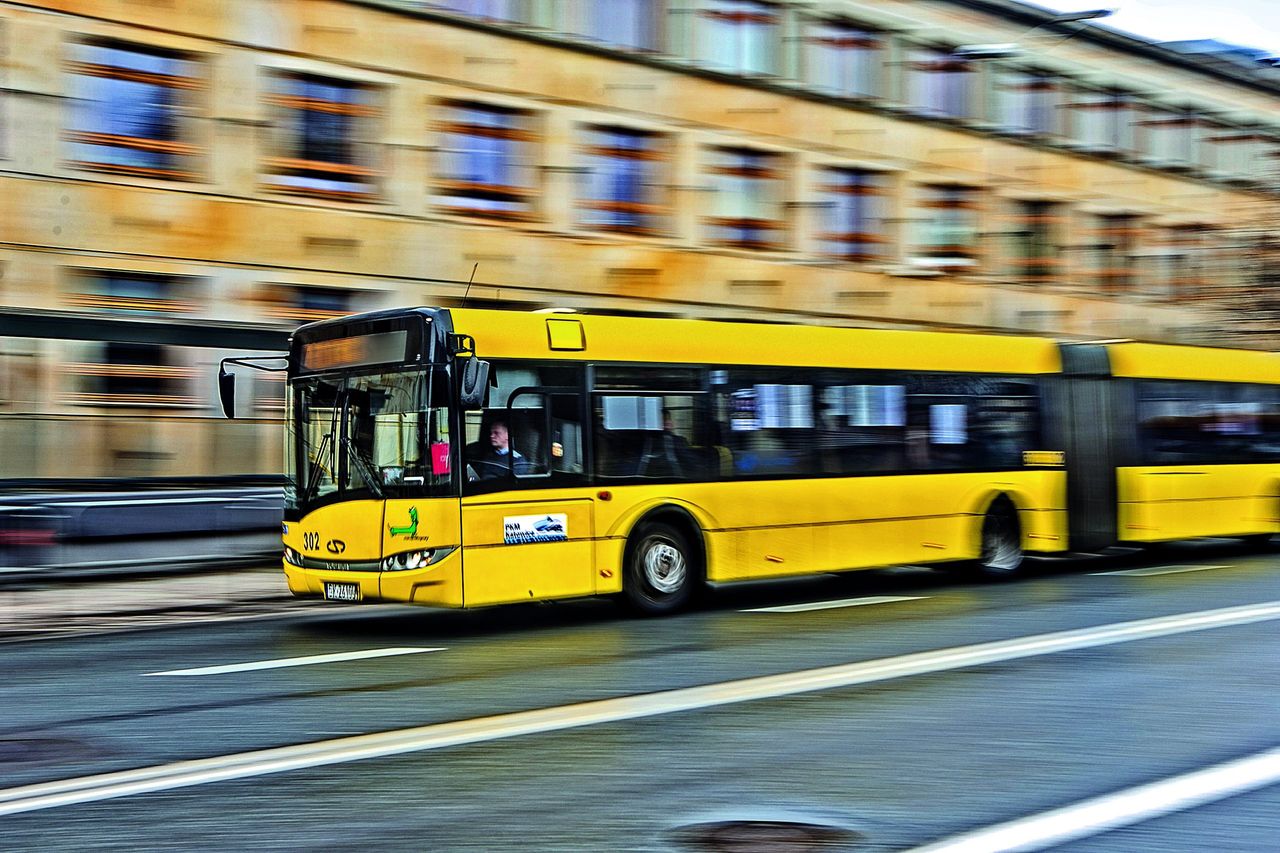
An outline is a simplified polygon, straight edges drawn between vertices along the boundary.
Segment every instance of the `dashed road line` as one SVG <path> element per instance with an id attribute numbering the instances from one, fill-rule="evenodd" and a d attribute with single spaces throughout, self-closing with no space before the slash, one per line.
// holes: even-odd
<path id="1" fill-rule="evenodd" d="M 757 608 L 745 609 L 740 612 L 761 613 L 792 613 L 870 605 L 927 599 L 927 596 L 870 596 L 864 597 Z"/>
<path id="2" fill-rule="evenodd" d="M 1164 566 L 1091 573 L 1095 576 L 1122 576 L 1143 577 L 1185 573 L 1230 568 L 1234 568 L 1234 565 L 1187 565 L 1183 566 Z"/>
<path id="3" fill-rule="evenodd" d="M 340 662 L 443 651 L 443 648 L 396 647 L 306 656 L 282 659 L 267 660 L 185 669 L 146 673 L 145 676 L 204 676 Z"/>

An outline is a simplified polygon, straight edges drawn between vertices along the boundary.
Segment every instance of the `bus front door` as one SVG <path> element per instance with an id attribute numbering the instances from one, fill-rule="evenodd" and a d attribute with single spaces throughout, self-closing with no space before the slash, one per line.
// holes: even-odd
<path id="1" fill-rule="evenodd" d="M 584 488 L 580 396 L 566 389 L 524 388 L 512 393 L 505 409 L 486 410 L 476 457 L 481 464 L 471 466 L 479 487 L 462 499 L 462 525 L 464 548 L 464 602 L 470 606 L 592 595 L 595 591 L 594 562 L 594 500 Z"/>

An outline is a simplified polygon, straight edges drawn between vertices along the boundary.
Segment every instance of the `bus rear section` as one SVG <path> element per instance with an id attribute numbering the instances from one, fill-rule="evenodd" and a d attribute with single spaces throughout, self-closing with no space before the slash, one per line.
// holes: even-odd
<path id="1" fill-rule="evenodd" d="M 1234 537 L 1261 543 L 1280 530 L 1280 356 L 1264 352 L 1123 342 L 1064 346 L 1065 399 L 1060 420 L 1067 451 L 1070 535 L 1073 550 L 1088 551 L 1119 543 L 1141 544 L 1210 537 Z"/>

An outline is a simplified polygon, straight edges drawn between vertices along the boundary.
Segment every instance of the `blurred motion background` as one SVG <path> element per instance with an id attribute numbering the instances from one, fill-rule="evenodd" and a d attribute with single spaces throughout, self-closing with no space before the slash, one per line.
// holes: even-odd
<path id="1" fill-rule="evenodd" d="M 223 420 L 216 408 L 215 365 L 224 356 L 280 352 L 297 324 L 359 311 L 415 304 L 460 305 L 474 268 L 469 305 L 523 309 L 554 307 L 650 315 L 1146 340 L 1276 349 L 1280 333 L 1280 69 L 1264 51 L 1212 40 L 1160 44 L 1108 28 L 1101 11 L 1066 13 L 1006 0 L 53 0 L 0 4 L 0 177 L 4 212 L 0 267 L 0 567 L 171 565 L 175 558 L 242 557 L 276 549 L 284 396 L 279 374 L 242 374 L 238 421 Z"/>

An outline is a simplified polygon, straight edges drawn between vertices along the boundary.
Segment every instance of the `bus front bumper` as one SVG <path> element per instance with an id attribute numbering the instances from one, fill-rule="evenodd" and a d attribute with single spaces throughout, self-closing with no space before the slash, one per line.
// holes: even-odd
<path id="1" fill-rule="evenodd" d="M 378 572 L 360 572 L 304 568 L 281 561 L 289 590 L 298 597 L 317 597 L 337 602 L 401 602 L 428 606 L 457 608 L 463 606 L 461 565 L 460 554 L 455 552 L 437 564 L 422 569 Z"/>

